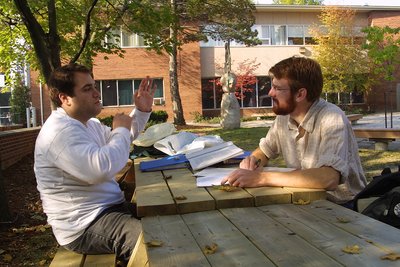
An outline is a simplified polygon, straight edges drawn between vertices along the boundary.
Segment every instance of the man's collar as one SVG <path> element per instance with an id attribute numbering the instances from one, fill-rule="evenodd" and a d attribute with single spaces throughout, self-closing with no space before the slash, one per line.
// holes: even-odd
<path id="1" fill-rule="evenodd" d="M 311 105 L 304 118 L 302 122 L 297 126 L 295 122 L 289 117 L 289 123 L 288 125 L 289 129 L 296 129 L 301 127 L 302 128 L 309 133 L 312 132 L 315 126 L 315 122 L 316 116 L 313 115 L 318 112 L 323 108 L 322 102 L 325 100 L 319 99 L 318 99 Z"/>

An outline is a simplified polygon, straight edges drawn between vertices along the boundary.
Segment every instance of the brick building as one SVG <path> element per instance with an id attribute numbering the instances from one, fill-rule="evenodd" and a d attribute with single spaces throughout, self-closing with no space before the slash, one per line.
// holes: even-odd
<path id="1" fill-rule="evenodd" d="M 255 67 L 253 74 L 257 77 L 257 82 L 249 88 L 243 89 L 242 96 L 239 100 L 242 116 L 249 116 L 255 113 L 270 113 L 272 102 L 267 95 L 270 88 L 269 78 L 267 74 L 270 67 L 282 59 L 295 55 L 312 57 L 314 43 L 307 29 L 314 24 L 320 24 L 318 17 L 321 11 L 322 6 L 292 6 L 256 4 L 256 22 L 254 26 L 258 31 L 263 44 L 255 47 L 245 47 L 235 43 L 231 43 L 232 70 L 240 72 L 242 66 Z M 144 77 L 149 76 L 155 78 L 158 86 L 153 110 L 166 110 L 172 120 L 172 106 L 169 85 L 169 55 L 160 55 L 147 50 L 143 45 L 143 41 L 138 35 L 117 31 L 121 37 L 120 44 L 126 52 L 123 58 L 113 55 L 107 55 L 108 60 L 104 60 L 102 54 L 96 57 L 94 67 L 94 75 L 101 93 L 104 108 L 100 116 L 104 117 L 118 112 L 131 110 L 133 103 L 131 102 L 133 91 Z M 208 116 L 218 116 L 220 111 L 221 88 L 216 80 L 223 74 L 224 50 L 224 43 L 211 40 L 207 43 L 192 43 L 183 46 L 178 57 L 178 70 L 180 94 L 183 106 L 184 116 L 187 121 L 193 120 L 196 113 Z M 383 26 L 400 27 L 400 7 L 356 6 L 351 6 L 356 12 L 355 26 L 360 29 L 369 26 Z M 353 98 L 354 103 L 374 111 L 382 111 L 384 107 L 383 92 L 390 92 L 390 99 L 396 100 L 393 105 L 395 109 L 400 110 L 400 79 L 396 79 L 395 90 L 384 82 L 375 86 L 370 93 L 358 97 L 342 95 L 341 100 Z M 50 113 L 49 101 L 46 90 L 37 85 L 36 76 L 32 74 L 32 105 L 37 108 L 38 118 L 46 119 Z"/>

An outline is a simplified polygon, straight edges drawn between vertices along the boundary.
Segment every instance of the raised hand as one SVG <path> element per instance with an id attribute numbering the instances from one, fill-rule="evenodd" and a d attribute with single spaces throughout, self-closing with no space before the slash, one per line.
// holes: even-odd
<path id="1" fill-rule="evenodd" d="M 136 107 L 139 111 L 146 112 L 151 112 L 152 108 L 153 101 L 154 95 L 156 89 L 156 85 L 154 84 L 153 83 L 153 79 L 152 79 L 147 76 L 146 78 L 141 81 L 139 88 L 134 94 L 134 102 Z"/>

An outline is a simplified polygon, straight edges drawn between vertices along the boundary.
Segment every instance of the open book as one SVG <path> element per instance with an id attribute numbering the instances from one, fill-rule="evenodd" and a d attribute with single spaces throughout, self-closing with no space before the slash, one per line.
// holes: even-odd
<path id="1" fill-rule="evenodd" d="M 243 150 L 236 146 L 230 141 L 214 145 L 214 146 L 203 149 L 204 150 L 188 153 L 186 154 L 186 158 L 188 159 L 193 170 L 198 170 L 212 165 L 243 154 Z"/>

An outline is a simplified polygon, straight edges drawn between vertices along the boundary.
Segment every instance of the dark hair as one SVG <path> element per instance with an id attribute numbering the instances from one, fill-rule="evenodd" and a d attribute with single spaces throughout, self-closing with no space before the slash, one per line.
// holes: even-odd
<path id="1" fill-rule="evenodd" d="M 271 68 L 268 72 L 278 79 L 282 79 L 283 78 L 287 79 L 292 93 L 296 93 L 300 88 L 306 88 L 307 92 L 307 100 L 311 102 L 317 100 L 320 96 L 322 92 L 323 82 L 323 78 L 321 68 L 319 64 L 314 60 L 309 58 L 301 57 L 291 57 L 281 61 Z"/>
<path id="2" fill-rule="evenodd" d="M 62 93 L 72 97 L 75 95 L 73 90 L 75 86 L 74 75 L 77 72 L 86 73 L 91 74 L 91 71 L 85 66 L 73 63 L 70 64 L 62 66 L 54 70 L 51 74 L 47 84 L 49 89 L 50 97 L 51 101 L 59 108 L 62 104 L 59 98 L 59 94 Z"/>

